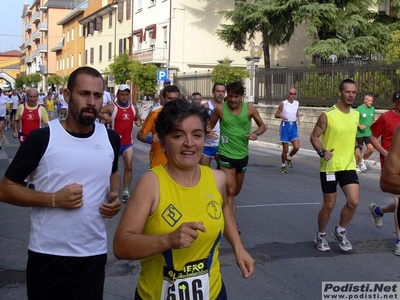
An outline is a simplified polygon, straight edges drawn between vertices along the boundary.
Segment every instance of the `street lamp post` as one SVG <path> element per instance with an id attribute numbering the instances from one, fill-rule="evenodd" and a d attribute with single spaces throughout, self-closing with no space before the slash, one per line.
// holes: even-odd
<path id="1" fill-rule="evenodd" d="M 250 50 L 250 57 L 245 58 L 250 61 L 250 89 L 248 101 L 250 104 L 254 103 L 254 92 L 255 74 L 255 65 L 256 61 L 258 63 L 261 57 L 262 53 L 262 49 L 261 47 L 257 45 L 253 45 Z"/>

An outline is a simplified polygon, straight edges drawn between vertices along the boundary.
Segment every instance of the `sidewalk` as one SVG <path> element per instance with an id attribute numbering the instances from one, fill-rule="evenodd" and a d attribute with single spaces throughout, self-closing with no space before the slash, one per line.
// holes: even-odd
<path id="1" fill-rule="evenodd" d="M 250 144 L 262 145 L 266 145 L 273 146 L 279 148 L 281 147 L 279 132 L 279 128 L 267 128 L 266 132 L 258 137 L 258 141 L 250 141 Z M 317 155 L 310 142 L 310 136 L 311 132 L 299 129 L 300 151 L 308 151 L 313 152 Z M 367 161 L 368 163 L 377 167 L 380 167 L 380 163 L 379 152 L 375 150 L 372 154 Z M 366 149 L 364 144 L 363 154 Z M 253 131 L 257 129 L 253 128 Z"/>

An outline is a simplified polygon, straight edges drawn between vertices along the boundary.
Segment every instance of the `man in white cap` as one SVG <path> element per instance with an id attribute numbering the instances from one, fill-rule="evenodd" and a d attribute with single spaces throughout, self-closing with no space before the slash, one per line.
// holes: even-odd
<path id="1" fill-rule="evenodd" d="M 126 202 L 130 195 L 129 189 L 132 179 L 133 144 L 133 140 L 132 136 L 133 132 L 133 123 L 135 122 L 137 126 L 141 126 L 141 121 L 136 104 L 132 104 L 130 100 L 130 86 L 126 84 L 121 84 L 118 89 L 117 94 L 117 102 L 103 106 L 98 117 L 105 123 L 110 124 L 110 128 L 116 131 L 121 136 L 121 143 L 119 155 L 123 157 L 124 165 L 124 172 L 123 179 L 124 189 L 122 197 L 122 202 Z"/>

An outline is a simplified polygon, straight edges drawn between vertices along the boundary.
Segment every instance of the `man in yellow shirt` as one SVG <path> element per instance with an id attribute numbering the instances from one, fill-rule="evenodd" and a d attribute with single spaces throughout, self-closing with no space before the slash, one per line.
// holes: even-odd
<path id="1" fill-rule="evenodd" d="M 318 231 L 314 240 L 318 250 L 326 252 L 331 251 L 327 240 L 325 230 L 336 202 L 337 191 L 336 190 L 338 182 L 346 197 L 346 203 L 341 211 L 339 224 L 335 228 L 332 233 L 333 238 L 339 242 L 340 248 L 344 251 L 348 251 L 352 250 L 352 246 L 346 236 L 346 228 L 355 214 L 359 201 L 359 183 L 356 171 L 356 155 L 357 161 L 361 161 L 361 151 L 356 142 L 356 136 L 359 119 L 359 112 L 351 107 L 353 105 L 357 92 L 355 82 L 349 79 L 345 79 L 340 83 L 338 93 L 340 98 L 339 102 L 320 115 L 314 128 L 310 138 L 311 143 L 320 157 L 320 176 L 323 195 L 323 206 L 318 215 Z"/>

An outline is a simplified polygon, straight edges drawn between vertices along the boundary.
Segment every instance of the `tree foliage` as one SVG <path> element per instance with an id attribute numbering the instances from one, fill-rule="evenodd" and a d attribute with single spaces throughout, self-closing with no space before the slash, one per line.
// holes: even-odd
<path id="1" fill-rule="evenodd" d="M 133 83 L 137 85 L 139 90 L 141 94 L 146 95 L 154 95 L 157 90 L 157 72 L 159 68 L 155 64 L 150 64 L 142 65 L 140 64 L 133 67 L 131 79 Z"/>
<path id="2" fill-rule="evenodd" d="M 24 77 L 26 76 L 22 75 L 18 77 L 15 80 L 15 84 L 14 88 L 17 89 L 22 89 L 24 86 Z"/>
<path id="3" fill-rule="evenodd" d="M 246 45 L 253 43 L 257 33 L 261 34 L 265 68 L 270 68 L 270 60 L 269 47 L 286 44 L 293 35 L 295 27 L 304 22 L 307 26 L 306 32 L 311 44 L 305 50 L 308 55 L 314 57 L 319 57 L 326 60 L 332 54 L 336 54 L 340 59 L 351 58 L 357 56 L 366 57 L 383 52 L 390 39 L 397 18 L 389 16 L 377 9 L 384 0 L 255 0 L 254 3 L 238 1 L 233 9 L 219 12 L 230 23 L 221 25 L 217 33 L 221 40 L 238 51 L 245 50 Z M 391 12 L 396 13 L 400 7 L 400 0 L 391 0 Z"/>
<path id="4" fill-rule="evenodd" d="M 53 86 L 53 85 L 57 87 L 61 85 L 62 83 L 62 77 L 58 75 L 50 75 L 46 77 L 46 83 L 51 86 Z"/>
<path id="5" fill-rule="evenodd" d="M 131 80 L 132 75 L 131 77 L 132 70 L 141 62 L 131 60 L 128 54 L 127 53 L 123 53 L 121 54 L 115 58 L 114 62 L 110 64 L 108 68 L 109 68 L 110 72 L 114 77 L 114 82 L 117 84 L 123 84 L 130 80 Z"/>
<path id="6" fill-rule="evenodd" d="M 242 68 L 236 67 L 231 66 L 230 63 L 229 59 L 226 58 L 223 62 L 217 65 L 213 70 L 211 74 L 211 81 L 214 83 L 222 83 L 226 85 L 226 84 L 231 83 L 237 81 L 241 81 L 242 83 L 244 79 L 249 77 L 249 75 L 250 75 L 248 71 Z"/>

